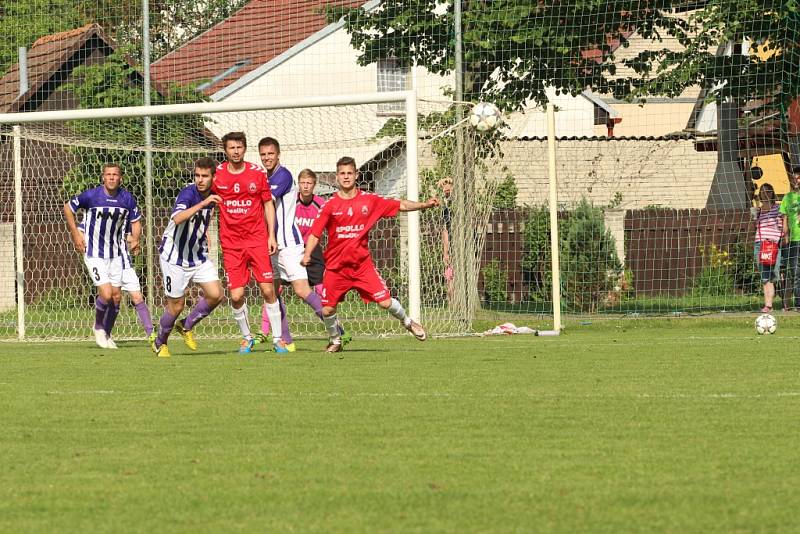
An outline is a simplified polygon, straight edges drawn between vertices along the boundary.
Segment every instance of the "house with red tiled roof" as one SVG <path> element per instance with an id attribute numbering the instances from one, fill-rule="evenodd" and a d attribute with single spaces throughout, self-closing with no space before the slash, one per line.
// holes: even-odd
<path id="1" fill-rule="evenodd" d="M 64 202 L 61 189 L 63 178 L 71 167 L 74 156 L 60 143 L 26 138 L 21 144 L 22 154 L 23 215 L 27 221 L 37 221 L 37 225 L 27 226 L 23 236 L 25 255 L 26 289 L 26 301 L 30 302 L 54 288 L 62 281 L 82 276 L 81 266 L 72 257 L 53 253 L 52 239 L 68 242 L 69 238 L 60 217 L 43 217 L 48 213 L 60 213 Z M 63 86 L 72 80 L 72 71 L 80 65 L 93 65 L 101 63 L 114 49 L 114 44 L 98 24 L 90 24 L 79 28 L 42 37 L 35 41 L 27 50 L 27 90 L 21 93 L 19 64 L 13 65 L 0 80 L 0 113 L 68 109 L 77 107 L 77 99 Z M 6 131 L 0 131 L 0 191 L 13 192 L 13 145 Z M 13 262 L 8 262 L 7 268 L 0 268 L 0 310 L 14 307 Z M 0 207 L 0 233 L 14 226 L 14 202 L 1 202 Z M 0 256 L 14 258 L 13 240 L 0 243 L 11 243 L 8 250 L 0 250 Z M 40 131 L 36 126 L 29 126 L 25 132 Z"/>
<path id="2" fill-rule="evenodd" d="M 76 102 L 72 96 L 61 90 L 75 68 L 80 65 L 92 65 L 102 62 L 104 58 L 113 52 L 115 45 L 98 24 L 89 24 L 79 28 L 42 37 L 35 41 L 27 53 L 27 84 L 29 88 L 24 94 L 20 94 L 20 69 L 18 63 L 13 65 L 0 80 L 0 111 L 4 113 L 50 109 L 70 109 L 76 107 Z"/>
<path id="3" fill-rule="evenodd" d="M 63 187 L 64 178 L 80 159 L 71 148 L 75 134 L 62 124 L 34 125 L 23 126 L 21 143 L 22 164 L 23 215 L 26 225 L 23 235 L 25 255 L 26 301 L 31 302 L 68 280 L 83 279 L 83 268 L 72 254 L 56 253 L 55 243 L 70 243 L 60 214 L 66 199 Z M 78 100 L 68 87 L 75 80 L 74 72 L 77 67 L 102 64 L 116 48 L 116 44 L 98 24 L 89 24 L 82 27 L 41 37 L 27 49 L 26 70 L 15 63 L 0 80 L 0 112 L 9 113 L 75 109 L 79 106 Z M 0 190 L 13 195 L 14 171 L 13 145 L 9 128 L 5 127 L 0 130 Z M 0 257 L 14 258 L 13 241 L 2 238 L 14 224 L 14 201 L 0 202 Z M 13 262 L 0 262 L 0 310 L 13 305 L 15 291 L 13 283 Z M 207 144 L 219 143 L 208 132 L 199 128 L 195 135 Z M 20 74 L 27 71 L 27 83 L 21 83 Z M 20 92 L 27 85 L 28 89 Z"/>
<path id="4" fill-rule="evenodd" d="M 422 67 L 402 68 L 390 57 L 369 65 L 358 65 L 358 52 L 353 49 L 342 22 L 328 23 L 324 15 L 324 8 L 331 5 L 362 6 L 368 10 L 380 5 L 376 0 L 364 3 L 360 0 L 253 0 L 229 18 L 155 62 L 152 67 L 153 78 L 159 81 L 194 86 L 213 100 L 248 101 L 259 99 L 341 95 L 396 90 L 416 89 L 421 101 L 421 113 L 438 105 L 440 109 L 450 100 L 445 88 L 453 86 L 452 78 L 432 74 Z M 391 145 L 397 138 L 374 139 L 375 135 L 391 117 L 402 115 L 402 103 L 333 109 L 327 108 L 248 114 L 217 114 L 209 127 L 219 136 L 230 130 L 244 130 L 253 145 L 261 136 L 270 135 L 281 140 L 284 163 L 294 171 L 307 167 L 323 172 L 333 171 L 333 164 L 346 150 L 359 161 L 370 160 Z M 571 135 L 605 134 L 609 117 L 616 117 L 614 110 L 588 91 L 576 98 L 552 93 L 562 112 L 559 117 L 559 129 Z M 511 123 L 510 135 L 537 135 L 547 132 L 542 113 L 518 114 Z M 247 159 L 257 161 L 254 147 Z"/>
<path id="5" fill-rule="evenodd" d="M 324 11 L 327 6 L 361 6 L 362 0 L 252 0 L 230 17 L 153 63 L 151 72 L 154 80 L 194 87 L 213 100 L 249 102 L 258 99 L 328 96 L 425 87 L 422 96 L 443 99 L 441 87 L 452 84 L 446 79 L 429 74 L 425 69 L 403 69 L 390 58 L 375 64 L 360 66 L 342 23 L 328 24 Z M 295 173 L 306 167 L 325 173 L 334 170 L 334 162 L 346 152 L 361 162 L 367 161 L 393 143 L 397 138 L 375 139 L 375 135 L 390 118 L 402 115 L 402 103 L 341 108 L 320 108 L 257 112 L 216 114 L 208 126 L 218 137 L 231 130 L 245 131 L 250 141 L 249 161 L 258 161 L 255 146 L 259 138 L 270 134 L 282 143 L 282 162 Z M 364 5 L 368 8 L 378 4 L 374 1 Z"/>

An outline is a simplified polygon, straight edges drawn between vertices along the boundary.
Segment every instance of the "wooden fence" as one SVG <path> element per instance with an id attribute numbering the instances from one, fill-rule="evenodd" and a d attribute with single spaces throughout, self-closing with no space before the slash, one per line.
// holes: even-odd
<path id="1" fill-rule="evenodd" d="M 633 275 L 634 289 L 638 295 L 680 295 L 690 289 L 693 280 L 704 266 L 703 248 L 712 245 L 731 251 L 738 242 L 749 250 L 753 241 L 753 224 L 748 210 L 717 210 L 709 209 L 689 210 L 650 209 L 627 211 L 624 218 L 624 265 Z M 504 210 L 492 213 L 486 229 L 486 240 L 482 255 L 482 267 L 494 261 L 507 276 L 507 292 L 509 302 L 520 302 L 529 299 L 531 283 L 545 279 L 543 273 L 530 273 L 523 270 L 523 258 L 525 254 L 524 230 L 527 213 L 523 210 Z M 568 212 L 559 213 L 559 220 L 568 217 Z M 479 291 L 483 292 L 483 276 L 479 282 Z"/>

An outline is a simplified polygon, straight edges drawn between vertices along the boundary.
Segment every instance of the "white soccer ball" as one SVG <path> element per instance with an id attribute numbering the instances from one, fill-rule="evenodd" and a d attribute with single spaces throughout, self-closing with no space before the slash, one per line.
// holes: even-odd
<path id="1" fill-rule="evenodd" d="M 774 333 L 777 329 L 777 322 L 774 316 L 770 314 L 761 314 L 755 321 L 755 327 L 758 334 L 763 335 L 768 335 Z"/>
<path id="2" fill-rule="evenodd" d="M 471 110 L 469 120 L 471 125 L 479 131 L 484 132 L 494 129 L 501 121 L 501 115 L 499 110 L 494 104 L 481 102 L 475 105 Z"/>

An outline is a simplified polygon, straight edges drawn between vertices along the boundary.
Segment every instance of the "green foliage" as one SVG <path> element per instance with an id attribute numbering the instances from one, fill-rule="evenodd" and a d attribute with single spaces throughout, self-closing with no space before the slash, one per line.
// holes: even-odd
<path id="1" fill-rule="evenodd" d="M 568 308 L 578 311 L 596 311 L 598 306 L 618 284 L 622 273 L 622 266 L 616 252 L 614 239 L 605 227 L 602 210 L 594 207 L 585 198 L 570 215 L 563 234 L 561 248 L 562 296 Z"/>
<path id="2" fill-rule="evenodd" d="M 559 240 L 562 295 L 563 303 L 567 309 L 584 312 L 593 312 L 609 300 L 616 302 L 624 298 L 629 298 L 632 290 L 632 273 L 624 273 L 616 251 L 614 239 L 605 227 L 602 210 L 594 207 L 583 199 L 575 210 L 566 217 L 559 219 Z M 522 268 L 524 277 L 529 289 L 529 298 L 535 302 L 547 302 L 551 300 L 552 280 L 550 233 L 550 214 L 547 206 L 528 207 L 524 231 Z"/>
<path id="3" fill-rule="evenodd" d="M 547 102 L 546 87 L 553 87 L 563 94 L 578 95 L 587 88 L 602 94 L 641 100 L 654 95 L 677 96 L 692 84 L 713 88 L 713 97 L 750 98 L 779 92 L 784 104 L 800 92 L 800 70 L 796 68 L 800 33 L 800 16 L 796 0 L 713 0 L 691 3 L 681 0 L 657 2 L 632 2 L 625 0 L 576 0 L 568 2 L 519 2 L 515 0 L 501 0 L 489 3 L 467 1 L 462 4 L 464 98 L 471 101 L 491 100 L 504 109 L 520 109 L 529 98 L 542 105 Z M 421 0 L 384 0 L 378 9 L 335 7 L 327 9 L 330 22 L 342 18 L 363 66 L 388 57 L 397 58 L 403 65 L 422 65 L 435 74 L 448 75 L 454 71 L 455 57 L 454 13 L 451 2 L 447 11 L 438 3 Z M 743 55 L 716 56 L 720 44 L 741 42 L 745 38 L 783 52 L 763 61 Z M 625 48 L 630 35 L 652 41 L 653 45 L 628 60 L 616 60 L 610 43 L 618 42 Z M 676 52 L 660 44 L 666 38 L 673 38 L 685 48 Z M 632 68 L 633 76 L 617 76 L 619 66 Z M 687 18 L 687 4 L 697 9 Z"/>
<path id="4" fill-rule="evenodd" d="M 736 289 L 745 294 L 761 294 L 761 283 L 758 265 L 756 264 L 753 252 L 753 243 L 749 240 L 742 239 L 738 241 L 731 247 L 729 247 L 729 253 L 732 264 L 729 268 L 729 272 L 733 278 L 733 284 Z"/>
<path id="5" fill-rule="evenodd" d="M 67 197 L 96 184 L 104 162 L 117 162 L 121 164 L 127 186 L 143 182 L 145 176 L 144 121 L 140 118 L 87 121 L 73 121 L 68 125 L 79 138 L 99 144 L 111 144 L 126 148 L 88 148 L 84 146 L 70 146 L 69 151 L 76 156 L 77 163 L 71 167 L 64 179 L 63 186 Z M 75 95 L 81 108 L 91 108 L 142 105 L 141 79 L 136 69 L 127 62 L 123 51 L 117 51 L 100 64 L 77 67 L 73 73 L 74 81 L 63 86 Z M 197 144 L 204 132 L 203 117 L 179 115 L 153 118 L 152 139 L 154 147 L 176 147 Z M 153 155 L 153 168 L 159 170 L 154 176 L 155 197 L 170 198 L 176 187 L 184 181 L 194 156 L 157 150 Z M 166 95 L 152 91 L 151 101 L 154 105 L 198 101 L 203 98 L 198 92 L 170 88 Z"/>
<path id="6" fill-rule="evenodd" d="M 687 87 L 698 84 L 711 89 L 708 100 L 725 98 L 747 100 L 766 95 L 785 106 L 800 93 L 800 74 L 797 68 L 797 58 L 800 51 L 800 14 L 796 0 L 707 0 L 682 26 L 676 35 L 685 46 L 685 50 L 679 52 L 663 49 L 641 53 L 626 64 L 631 67 L 642 77 L 639 81 L 631 82 L 626 90 L 633 99 L 655 94 L 676 97 Z M 742 43 L 746 38 L 754 47 L 763 46 L 767 56 L 760 58 L 754 54 L 717 55 L 718 48 L 729 43 Z"/>
<path id="7" fill-rule="evenodd" d="M 4 36 L 0 41 L 0 75 L 4 74 L 10 66 L 18 61 L 18 48 L 22 46 L 30 47 L 35 40 L 43 36 L 80 27 L 90 21 L 84 11 L 72 0 L 0 0 L 0 35 Z"/>
<path id="8" fill-rule="evenodd" d="M 760 294 L 761 286 L 758 268 L 754 260 L 752 243 L 742 240 L 726 248 L 717 247 L 713 244 L 699 248 L 704 262 L 702 269 L 692 281 L 691 289 L 693 295 L 704 296 L 728 296 L 735 293 L 754 294 Z"/>
<path id="9" fill-rule="evenodd" d="M 728 251 L 722 249 L 713 244 L 706 246 L 701 246 L 700 250 L 703 260 L 703 267 L 701 271 L 694 279 L 692 283 L 692 294 L 702 296 L 719 296 L 732 294 L 734 289 L 734 277 L 732 273 L 733 262 Z"/>
<path id="10" fill-rule="evenodd" d="M 504 303 L 508 301 L 508 293 L 507 289 L 508 283 L 508 275 L 498 260 L 490 260 L 482 269 L 484 302 L 488 304 Z"/>
<path id="11" fill-rule="evenodd" d="M 54 33 L 74 29 L 90 23 L 98 23 L 111 38 L 130 47 L 132 56 L 140 58 L 142 49 L 141 0 L 0 0 L 0 34 L 4 37 L 0 44 L 0 76 L 17 60 L 18 46 L 30 47 L 36 39 Z M 193 0 L 150 0 L 150 14 L 151 55 L 154 60 L 171 51 L 229 16 L 246 4 L 248 0 L 207 0 L 200 2 Z"/>
<path id="12" fill-rule="evenodd" d="M 538 302 L 546 302 L 551 300 L 551 281 L 552 283 L 549 210 L 546 205 L 527 208 L 523 234 L 523 251 L 522 264 L 523 278 L 526 282 L 529 289 L 529 299 Z"/>
<path id="13" fill-rule="evenodd" d="M 518 193 L 518 189 L 513 176 L 509 174 L 505 178 L 498 186 L 493 199 L 493 208 L 498 209 L 514 209 L 516 206 L 516 198 Z"/>

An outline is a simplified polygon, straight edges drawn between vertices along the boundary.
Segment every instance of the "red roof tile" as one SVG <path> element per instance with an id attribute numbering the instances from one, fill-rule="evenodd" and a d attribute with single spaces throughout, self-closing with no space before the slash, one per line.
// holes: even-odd
<path id="1" fill-rule="evenodd" d="M 239 62 L 249 62 L 204 90 L 205 95 L 210 95 L 228 86 L 249 72 L 256 69 L 325 27 L 327 23 L 324 14 L 325 7 L 331 5 L 344 5 L 356 7 L 362 4 L 364 0 L 253 0 L 229 18 L 153 63 L 151 73 L 154 80 L 182 85 L 211 80 Z"/>
<path id="2" fill-rule="evenodd" d="M 101 27 L 95 23 L 80 28 L 43 37 L 34 42 L 27 53 L 28 67 L 28 81 L 29 89 L 24 96 L 19 97 L 19 65 L 15 63 L 0 80 L 0 112 L 16 112 L 54 76 L 68 60 L 81 50 L 92 37 L 96 36 L 113 48 L 113 42 L 104 33 Z"/>

